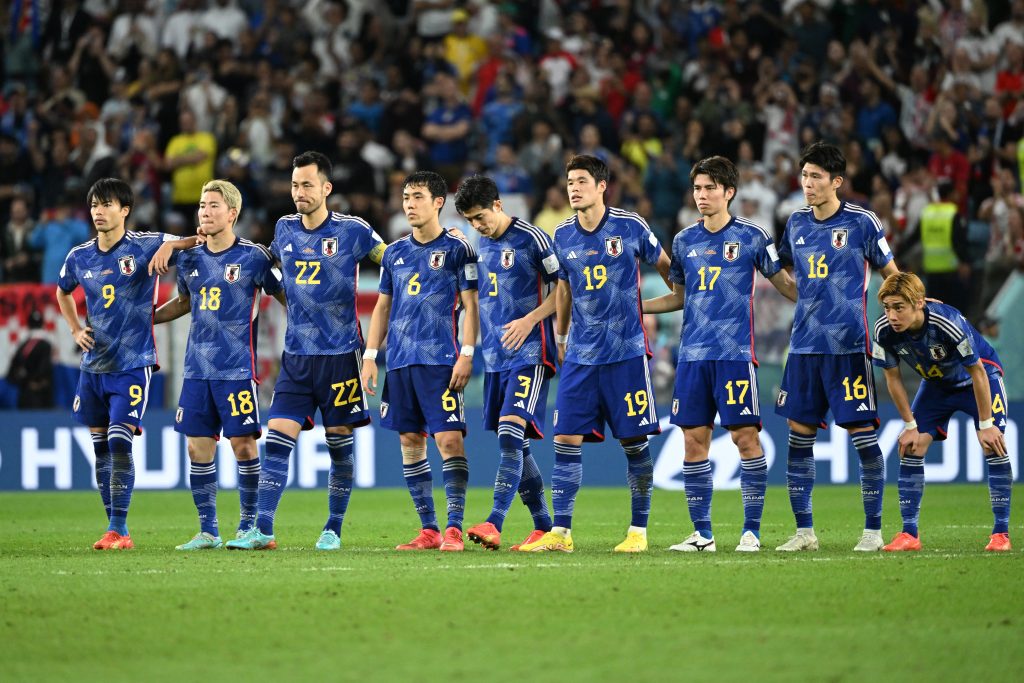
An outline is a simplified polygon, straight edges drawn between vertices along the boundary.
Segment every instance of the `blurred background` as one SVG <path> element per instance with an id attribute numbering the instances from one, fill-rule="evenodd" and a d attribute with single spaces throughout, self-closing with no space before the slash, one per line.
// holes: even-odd
<path id="1" fill-rule="evenodd" d="M 0 180 L 0 406 L 21 426 L 41 425 L 45 444 L 60 438 L 57 425 L 69 426 L 79 356 L 53 300 L 56 277 L 68 249 L 92 236 L 84 195 L 95 179 L 114 175 L 130 181 L 137 196 L 130 227 L 192 234 L 200 187 L 215 176 L 229 179 L 243 191 L 239 234 L 268 245 L 278 216 L 295 211 L 288 192 L 292 157 L 303 150 L 321 150 L 335 164 L 330 208 L 363 217 L 389 242 L 409 231 L 400 207 L 401 180 L 414 169 L 435 169 L 455 188 L 468 173 L 486 173 L 497 181 L 506 210 L 550 231 L 570 213 L 564 189 L 564 162 L 573 153 L 597 154 L 613 169 L 606 202 L 644 215 L 667 249 L 676 231 L 697 220 L 687 176 L 693 162 L 718 153 L 737 162 L 742 182 L 731 209 L 780 235 L 790 212 L 804 204 L 796 164 L 801 146 L 820 138 L 840 146 L 849 161 L 841 196 L 877 213 L 900 267 L 922 274 L 931 293 L 960 308 L 1001 352 L 1011 402 L 1024 397 L 1024 356 L 1012 339 L 1024 339 L 1024 198 L 1024 2 L 857 0 L 695 2 L 660 0 L 13 0 L 1 9 Z M 762 280 L 754 309 L 763 404 L 774 400 L 787 347 L 793 307 Z M 147 420 L 161 424 L 176 404 L 188 318 L 155 329 L 162 371 L 155 373 Z M 952 244 L 957 262 L 939 267 L 923 259 L 921 214 L 933 202 L 955 205 Z M 668 406 L 681 316 L 649 316 L 658 403 Z M 259 349 L 263 409 L 269 404 L 283 340 L 284 312 L 274 301 L 261 303 Z M 7 488 L 11 451 L 26 453 L 25 431 L 0 434 L 0 487 Z M 358 307 L 366 324 L 375 299 L 377 273 L 367 266 L 361 274 Z M 441 222 L 474 235 L 447 202 Z M 471 410 L 480 407 L 480 366 L 466 397 Z M 647 274 L 645 294 L 663 292 L 659 278 Z M 161 283 L 161 302 L 173 294 L 173 278 Z M 973 436 L 965 428 L 964 459 Z"/>

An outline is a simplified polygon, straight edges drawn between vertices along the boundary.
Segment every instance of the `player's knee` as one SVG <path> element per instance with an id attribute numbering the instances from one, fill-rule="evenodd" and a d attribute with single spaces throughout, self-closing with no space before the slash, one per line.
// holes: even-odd
<path id="1" fill-rule="evenodd" d="M 452 432 L 444 432 L 435 436 L 435 441 L 439 450 L 443 456 L 464 455 L 464 441 L 461 432 L 454 431 Z"/>
<path id="2" fill-rule="evenodd" d="M 258 457 L 258 449 L 256 439 L 252 436 L 244 436 L 242 437 L 232 437 L 231 442 L 232 448 L 237 461 L 245 461 L 254 459 Z"/>
<path id="3" fill-rule="evenodd" d="M 758 433 L 756 428 L 744 428 L 731 431 L 731 437 L 741 456 L 745 458 L 756 457 L 761 455 L 761 447 Z"/>
<path id="4" fill-rule="evenodd" d="M 684 432 L 684 459 L 691 461 L 700 460 L 707 456 L 709 451 L 709 446 L 705 441 L 689 431 Z"/>
<path id="5" fill-rule="evenodd" d="M 787 423 L 790 430 L 798 434 L 807 435 L 811 435 L 816 434 L 817 430 L 815 426 L 801 423 L 788 418 Z"/>
<path id="6" fill-rule="evenodd" d="M 353 433 L 353 428 L 348 425 L 340 425 L 325 428 L 325 432 L 329 434 L 349 435 Z"/>
<path id="7" fill-rule="evenodd" d="M 581 446 L 583 442 L 583 435 L 555 435 L 553 439 L 555 443 L 563 444 L 571 446 Z"/>
<path id="8" fill-rule="evenodd" d="M 400 436 L 400 444 L 403 449 L 417 449 L 425 446 L 425 437 L 416 433 L 402 433 Z"/>

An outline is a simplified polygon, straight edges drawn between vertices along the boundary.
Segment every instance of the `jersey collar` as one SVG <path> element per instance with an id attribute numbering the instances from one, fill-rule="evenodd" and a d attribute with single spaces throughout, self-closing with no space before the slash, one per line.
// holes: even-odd
<path id="1" fill-rule="evenodd" d="M 600 222 L 593 231 L 588 231 L 583 229 L 579 221 L 578 214 L 573 218 L 574 222 L 574 225 L 579 233 L 587 236 L 591 236 L 596 234 L 602 230 L 609 217 L 611 207 L 606 205 L 604 213 Z"/>
<path id="2" fill-rule="evenodd" d="M 235 247 L 239 242 L 239 238 L 237 234 L 234 237 L 234 241 L 225 249 L 219 252 L 213 252 L 209 247 L 208 242 L 204 242 L 202 246 L 205 252 L 210 256 L 217 257 L 226 253 Z"/>
<path id="3" fill-rule="evenodd" d="M 823 219 L 818 220 L 814 213 L 813 208 L 810 212 L 810 216 L 813 221 L 818 224 L 824 224 L 829 222 L 833 219 L 841 214 L 844 210 L 846 206 L 846 201 L 841 199 L 840 205 L 836 212 L 829 216 Z"/>
<path id="4" fill-rule="evenodd" d="M 111 246 L 110 250 L 104 251 L 100 249 L 98 235 L 94 245 L 97 252 L 102 255 L 109 255 L 118 249 L 128 238 L 128 232 L 126 229 L 121 238 Z"/>

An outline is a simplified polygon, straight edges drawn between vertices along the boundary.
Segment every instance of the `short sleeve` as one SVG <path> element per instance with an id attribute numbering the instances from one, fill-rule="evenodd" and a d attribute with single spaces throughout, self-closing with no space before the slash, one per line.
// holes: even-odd
<path id="1" fill-rule="evenodd" d="M 357 261 L 369 256 L 376 262 L 379 263 L 386 245 L 369 224 L 361 220 L 355 220 L 356 226 L 354 252 Z"/>
<path id="2" fill-rule="evenodd" d="M 873 268 L 880 269 L 893 260 L 893 255 L 888 245 L 883 228 L 873 212 L 868 211 L 861 219 L 864 225 L 864 233 L 865 237 L 864 252 L 866 258 Z"/>
<path id="3" fill-rule="evenodd" d="M 266 294 L 272 296 L 278 293 L 283 289 L 282 276 L 281 272 L 274 264 L 273 258 L 270 253 L 261 251 L 258 262 L 260 267 L 257 273 L 257 285 L 261 287 Z"/>
<path id="4" fill-rule="evenodd" d="M 460 241 L 454 252 L 458 255 L 455 264 L 458 270 L 459 291 L 475 290 L 478 289 L 478 260 L 476 252 L 467 244 Z"/>
<path id="5" fill-rule="evenodd" d="M 553 245 L 549 237 L 538 229 L 535 231 L 536 239 L 534 243 L 535 265 L 542 278 L 545 283 L 550 283 L 558 279 L 558 273 L 560 269 L 559 260 L 553 249 Z"/>
<path id="6" fill-rule="evenodd" d="M 641 221 L 640 224 L 640 232 L 638 248 L 641 259 L 650 265 L 656 264 L 662 252 L 662 248 L 657 238 L 647 225 Z"/>
<path id="7" fill-rule="evenodd" d="M 777 251 L 781 267 L 793 266 L 793 257 L 792 248 L 790 240 L 790 233 L 792 222 L 792 215 L 786 225 L 777 247 Z"/>
<path id="8" fill-rule="evenodd" d="M 378 292 L 382 294 L 389 295 L 393 295 L 393 286 L 391 268 L 392 267 L 390 259 L 387 258 L 387 251 L 385 257 L 382 261 L 381 265 Z"/>
<path id="9" fill-rule="evenodd" d="M 754 257 L 757 270 L 766 278 L 770 278 L 780 272 L 782 268 L 778 252 L 774 243 L 766 236 L 760 237 L 756 240 L 757 250 Z"/>
<path id="10" fill-rule="evenodd" d="M 178 260 L 178 267 L 176 270 L 176 284 L 178 293 L 182 295 L 190 295 L 187 285 L 186 278 L 188 270 L 187 255 L 183 255 Z"/>
<path id="11" fill-rule="evenodd" d="M 671 261 L 669 273 L 669 280 L 676 284 L 685 285 L 685 264 L 684 257 L 685 245 L 682 231 L 673 238 Z"/>
<path id="12" fill-rule="evenodd" d="M 899 363 L 899 358 L 895 351 L 885 346 L 876 336 L 873 340 L 871 353 L 873 365 L 880 368 L 889 369 L 897 367 Z"/>
<path id="13" fill-rule="evenodd" d="M 74 260 L 74 252 L 68 254 L 62 267 L 59 272 L 57 284 L 60 289 L 67 293 L 72 292 L 79 284 L 75 271 Z"/>

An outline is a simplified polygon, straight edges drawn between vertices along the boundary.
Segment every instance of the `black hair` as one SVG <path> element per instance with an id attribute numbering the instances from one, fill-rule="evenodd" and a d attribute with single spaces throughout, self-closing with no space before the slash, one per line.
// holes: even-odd
<path id="1" fill-rule="evenodd" d="M 134 202 L 133 192 L 130 185 L 124 181 L 117 178 L 104 178 L 95 182 L 87 193 L 86 204 L 91 206 L 94 200 L 101 203 L 111 201 L 117 201 L 121 207 L 133 208 Z"/>
<path id="2" fill-rule="evenodd" d="M 829 173 L 831 179 L 841 176 L 845 176 L 846 170 L 846 161 L 845 157 L 838 147 L 824 142 L 819 141 L 806 146 L 800 155 L 799 166 L 801 170 L 807 164 L 812 164 L 820 167 Z"/>
<path id="3" fill-rule="evenodd" d="M 735 192 L 738 186 L 739 175 L 735 164 L 726 157 L 716 155 L 701 160 L 692 167 L 690 173 L 690 180 L 692 184 L 698 175 L 703 174 L 709 176 L 714 183 L 724 189 L 732 188 Z"/>
<path id="4" fill-rule="evenodd" d="M 427 188 L 433 198 L 441 197 L 446 199 L 448 186 L 444 178 L 437 173 L 430 171 L 416 171 L 406 177 L 402 185 L 403 189 L 410 186 L 414 186 L 418 187 L 423 186 Z"/>
<path id="5" fill-rule="evenodd" d="M 500 198 L 496 182 L 490 178 L 482 175 L 473 175 L 462 182 L 455 196 L 455 208 L 461 214 L 474 207 L 489 208 Z"/>
<path id="6" fill-rule="evenodd" d="M 595 184 L 603 181 L 607 182 L 609 179 L 609 170 L 605 162 L 595 156 L 587 155 L 575 155 L 569 161 L 566 166 L 566 173 L 575 170 L 585 170 L 594 178 Z"/>
<path id="7" fill-rule="evenodd" d="M 319 174 L 328 180 L 332 177 L 333 168 L 329 159 L 322 153 L 315 151 L 306 151 L 293 158 L 293 168 L 299 168 L 311 165 L 316 165 Z"/>

